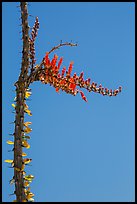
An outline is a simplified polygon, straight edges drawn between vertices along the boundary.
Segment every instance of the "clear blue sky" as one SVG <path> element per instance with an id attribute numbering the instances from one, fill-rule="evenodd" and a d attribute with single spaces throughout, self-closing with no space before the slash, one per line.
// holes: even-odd
<path id="1" fill-rule="evenodd" d="M 59 43 L 68 41 L 78 42 L 79 47 L 64 47 L 56 52 L 57 55 L 64 58 L 63 65 L 68 66 L 70 61 L 74 61 L 73 73 L 84 71 L 85 78 L 90 77 L 94 81 L 106 87 L 114 89 L 122 84 L 123 92 L 115 97 L 109 97 L 84 91 L 89 103 L 87 103 L 81 99 L 80 95 L 74 97 L 63 92 L 57 93 L 53 87 L 36 82 L 31 85 L 32 91 L 31 101 L 28 102 L 29 107 L 32 112 L 33 116 L 26 116 L 26 121 L 31 121 L 33 130 L 31 134 L 30 149 L 26 150 L 28 157 L 33 159 L 30 166 L 26 166 L 26 172 L 33 174 L 35 178 L 31 185 L 31 189 L 35 196 L 35 201 L 101 201 L 134 201 L 135 197 L 135 117 L 135 22 L 135 3 L 110 3 L 50 2 L 31 2 L 28 8 L 31 15 L 39 17 L 40 27 L 36 41 L 36 53 L 37 63 L 40 63 L 46 52 Z M 15 96 L 13 85 L 18 78 L 21 66 L 21 54 L 22 48 L 20 20 L 19 8 L 16 7 L 20 2 L 7 3 L 2 3 L 2 105 L 3 151 L 2 160 L 3 164 L 2 173 L 2 177 L 3 201 L 9 202 L 15 199 L 15 196 L 9 196 L 14 190 L 14 186 L 10 186 L 8 182 L 13 177 L 13 169 L 9 169 L 8 164 L 3 162 L 6 159 L 13 159 L 13 153 L 7 151 L 12 147 L 5 142 L 8 140 L 12 140 L 12 136 L 7 135 L 14 132 L 14 126 L 10 122 L 14 121 L 13 109 L 11 105 L 12 101 Z M 29 17 L 29 24 L 32 28 L 35 20 L 33 17 Z"/>

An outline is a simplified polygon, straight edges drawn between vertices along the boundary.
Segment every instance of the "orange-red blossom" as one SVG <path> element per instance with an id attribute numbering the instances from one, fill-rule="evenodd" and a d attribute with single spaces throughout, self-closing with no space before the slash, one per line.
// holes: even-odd
<path id="1" fill-rule="evenodd" d="M 47 52 L 44 59 L 44 71 L 39 74 L 39 80 L 43 83 L 47 84 L 48 83 L 54 87 L 57 93 L 61 88 L 61 90 L 71 94 L 75 96 L 78 92 L 80 92 L 82 99 L 86 101 L 87 103 L 87 100 L 84 94 L 81 90 L 77 89 L 77 86 L 81 87 L 79 88 L 84 88 L 91 92 L 91 91 L 102 94 L 102 95 L 115 96 L 120 92 L 122 91 L 122 87 L 120 86 L 118 89 L 114 90 L 102 87 L 102 85 L 97 86 L 97 83 L 93 82 L 91 84 L 91 79 L 89 78 L 85 80 L 83 78 L 84 73 L 82 71 L 78 77 L 76 73 L 73 74 L 73 76 L 71 75 L 73 67 L 73 62 L 71 62 L 68 68 L 68 70 L 66 70 L 66 67 L 63 67 L 61 71 L 61 74 L 59 73 L 60 67 L 63 61 L 63 60 L 62 56 L 59 60 L 58 65 L 57 62 L 58 57 L 56 54 L 50 62 L 49 55 L 49 53 Z"/>

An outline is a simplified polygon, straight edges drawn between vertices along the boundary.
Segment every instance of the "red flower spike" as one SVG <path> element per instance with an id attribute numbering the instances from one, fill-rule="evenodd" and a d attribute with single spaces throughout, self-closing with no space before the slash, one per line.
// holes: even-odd
<path id="1" fill-rule="evenodd" d="M 103 93 L 104 89 L 104 87 L 101 88 L 101 93 Z"/>
<path id="2" fill-rule="evenodd" d="M 81 91 L 79 91 L 83 100 L 85 100 L 87 103 L 87 100 L 83 92 Z"/>
<path id="3" fill-rule="evenodd" d="M 55 88 L 56 86 L 56 85 L 58 82 L 56 77 L 53 77 L 52 80 L 53 81 L 52 84 Z"/>
<path id="4" fill-rule="evenodd" d="M 93 84 L 96 86 L 97 86 L 97 83 Z"/>
<path id="5" fill-rule="evenodd" d="M 76 84 L 70 83 L 69 85 L 69 89 L 74 91 L 72 92 L 74 92 L 76 87 Z"/>
<path id="6" fill-rule="evenodd" d="M 62 76 L 63 78 L 66 70 L 66 67 L 65 66 L 62 70 Z"/>
<path id="7" fill-rule="evenodd" d="M 74 83 L 74 78 L 70 78 L 69 81 L 70 83 Z"/>
<path id="8" fill-rule="evenodd" d="M 56 83 L 57 81 L 56 77 L 52 77 L 53 83 Z"/>
<path id="9" fill-rule="evenodd" d="M 57 65 L 56 65 L 58 57 L 59 56 L 55 55 L 50 63 L 49 54 L 48 52 L 47 52 L 44 59 L 45 70 L 44 71 L 45 73 L 41 72 L 43 73 L 40 75 L 39 74 L 39 79 L 41 82 L 46 84 L 47 83 L 51 85 L 55 88 L 56 92 L 59 92 L 60 89 L 65 92 L 71 94 L 75 96 L 78 92 L 80 92 L 82 99 L 86 101 L 87 103 L 87 100 L 83 92 L 75 88 L 78 86 L 81 88 L 85 88 L 86 89 L 90 92 L 92 91 L 98 93 L 103 94 L 101 95 L 115 96 L 120 92 L 122 91 L 122 87 L 120 85 L 119 88 L 112 91 L 112 89 L 109 90 L 109 89 L 102 87 L 101 83 L 98 87 L 97 83 L 93 82 L 91 84 L 91 79 L 89 78 L 85 80 L 83 78 L 84 72 L 81 72 L 79 77 L 75 72 L 74 75 L 72 77 L 70 76 L 72 71 L 73 66 L 73 62 L 71 62 L 67 71 L 66 72 L 66 67 L 63 68 L 60 75 L 59 70 L 63 60 L 64 59 L 61 57 Z M 67 75 L 64 77 L 65 73 Z"/>
<path id="10" fill-rule="evenodd" d="M 83 96 L 82 99 L 86 101 L 87 102 L 88 102 L 85 96 Z"/>
<path id="11" fill-rule="evenodd" d="M 90 85 L 90 78 L 89 78 L 85 80 L 85 83 L 87 86 Z"/>
<path id="12" fill-rule="evenodd" d="M 117 92 L 115 93 L 118 94 L 119 90 L 117 89 L 113 91 Z"/>
<path id="13" fill-rule="evenodd" d="M 75 97 L 76 95 L 79 91 L 80 90 L 76 89 L 73 94 Z"/>
<path id="14" fill-rule="evenodd" d="M 62 63 L 63 62 L 63 58 L 61 57 L 58 63 L 58 70 L 59 70 Z"/>
<path id="15" fill-rule="evenodd" d="M 70 62 L 70 64 L 68 70 L 68 74 L 71 75 L 72 70 L 73 66 L 72 68 L 73 65 L 73 62 Z"/>
<path id="16" fill-rule="evenodd" d="M 112 96 L 112 89 L 110 89 L 109 94 L 109 96 Z"/>
<path id="17" fill-rule="evenodd" d="M 45 66 L 49 66 L 50 64 L 49 54 L 50 53 L 46 52 L 45 59 L 44 60 Z"/>
<path id="18" fill-rule="evenodd" d="M 84 72 L 81 72 L 79 79 L 80 77 L 80 79 L 83 78 Z"/>
<path id="19" fill-rule="evenodd" d="M 51 62 L 51 66 L 53 67 L 53 70 L 55 66 L 57 61 L 58 57 L 57 55 L 54 55 L 54 57 Z"/>
<path id="20" fill-rule="evenodd" d="M 113 92 L 113 96 L 116 96 L 117 94 L 115 89 Z"/>
<path id="21" fill-rule="evenodd" d="M 122 86 L 118 86 L 120 87 L 118 88 L 120 93 L 122 90 Z"/>
<path id="22" fill-rule="evenodd" d="M 57 75 L 59 70 L 58 71 L 58 66 L 55 66 L 53 70 L 53 74 L 56 75 Z"/>
<path id="23" fill-rule="evenodd" d="M 105 90 L 104 92 L 103 90 L 102 95 L 105 96 L 106 94 Z"/>
<path id="24" fill-rule="evenodd" d="M 58 94 L 59 92 L 59 87 L 55 87 L 57 88 L 55 89 Z"/>
<path id="25" fill-rule="evenodd" d="M 73 77 L 69 79 L 70 84 L 69 85 L 69 89 L 74 91 L 76 87 L 76 85 Z"/>
<path id="26" fill-rule="evenodd" d="M 54 67 L 55 65 L 55 58 L 53 58 L 51 62 L 51 66 Z"/>
<path id="27" fill-rule="evenodd" d="M 67 83 L 66 82 L 64 78 L 63 80 L 60 81 L 60 85 L 63 86 Z"/>
<path id="28" fill-rule="evenodd" d="M 97 88 L 96 87 L 96 83 L 95 82 L 91 82 L 93 83 L 91 84 L 93 89 Z"/>
<path id="29" fill-rule="evenodd" d="M 87 80 L 90 85 L 90 83 L 91 79 L 89 77 Z"/>
<path id="30" fill-rule="evenodd" d="M 108 89 L 106 87 L 105 90 L 106 94 L 108 94 Z"/>
<path id="31" fill-rule="evenodd" d="M 57 78 L 60 79 L 61 77 L 60 73 L 58 73 Z"/>
<path id="32" fill-rule="evenodd" d="M 45 69 L 45 74 L 48 75 L 49 70 L 47 69 Z"/>
<path id="33" fill-rule="evenodd" d="M 73 77 L 75 80 L 77 76 L 76 73 L 74 73 Z"/>

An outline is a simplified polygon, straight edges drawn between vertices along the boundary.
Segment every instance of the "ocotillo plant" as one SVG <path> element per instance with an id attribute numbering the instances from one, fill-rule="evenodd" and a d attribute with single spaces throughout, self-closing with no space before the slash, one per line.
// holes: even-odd
<path id="1" fill-rule="evenodd" d="M 36 81 L 39 81 L 45 84 L 49 84 L 55 88 L 56 92 L 63 91 L 74 96 L 76 96 L 79 92 L 83 100 L 87 102 L 87 98 L 81 90 L 81 88 L 85 89 L 90 92 L 98 93 L 104 96 L 116 96 L 123 89 L 120 85 L 118 89 L 112 90 L 113 89 L 104 88 L 101 84 L 99 85 L 95 82 L 94 82 L 89 78 L 85 80 L 83 71 L 79 76 L 75 73 L 72 76 L 73 62 L 71 62 L 68 68 L 65 67 L 61 68 L 63 60 L 61 56 L 58 60 L 58 56 L 55 54 L 51 60 L 49 54 L 63 46 L 77 46 L 77 44 L 72 43 L 68 42 L 62 43 L 54 47 L 49 51 L 46 52 L 40 64 L 36 66 L 35 51 L 35 42 L 37 35 L 39 27 L 39 21 L 37 16 L 33 27 L 30 33 L 30 28 L 28 22 L 28 13 L 27 2 L 20 2 L 21 13 L 22 27 L 22 37 L 23 43 L 22 58 L 21 71 L 18 79 L 15 83 L 16 91 L 16 95 L 14 101 L 16 103 L 11 105 L 15 108 L 15 130 L 13 134 L 14 138 L 14 141 L 7 140 L 7 143 L 13 145 L 14 156 L 14 160 L 6 160 L 4 162 L 11 163 L 11 166 L 14 170 L 14 175 L 10 182 L 11 184 L 15 184 L 15 189 L 14 194 L 17 196 L 15 202 L 29 202 L 34 201 L 34 195 L 30 189 L 30 184 L 35 177 L 32 175 L 27 175 L 25 171 L 25 165 L 28 165 L 32 159 L 28 158 L 24 158 L 24 156 L 27 156 L 25 152 L 23 152 L 24 148 L 30 149 L 28 141 L 31 137 L 25 134 L 29 134 L 32 130 L 29 126 L 31 122 L 25 120 L 25 116 L 26 112 L 30 117 L 32 114 L 28 107 L 26 103 L 27 99 L 31 94 L 31 90 L 29 88 L 30 84 Z"/>

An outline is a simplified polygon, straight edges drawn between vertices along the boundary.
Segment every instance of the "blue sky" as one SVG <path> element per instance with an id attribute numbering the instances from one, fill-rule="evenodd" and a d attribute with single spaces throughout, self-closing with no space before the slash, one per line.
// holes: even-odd
<path id="1" fill-rule="evenodd" d="M 78 42 L 78 47 L 64 47 L 55 52 L 59 57 L 63 56 L 63 66 L 68 66 L 70 61 L 74 61 L 73 73 L 84 71 L 84 78 L 91 77 L 92 80 L 108 88 L 116 89 L 121 84 L 123 88 L 122 93 L 114 97 L 107 97 L 94 93 L 90 93 L 83 89 L 89 103 L 84 102 L 79 95 L 75 96 L 69 95 L 63 92 L 57 93 L 53 87 L 36 82 L 31 85 L 32 91 L 32 95 L 28 104 L 33 116 L 26 116 L 26 121 L 31 121 L 33 130 L 30 134 L 31 138 L 30 142 L 31 148 L 25 152 L 32 158 L 31 166 L 26 166 L 26 170 L 27 174 L 33 174 L 35 178 L 31 185 L 31 190 L 35 195 L 35 202 L 62 201 L 134 201 L 135 197 L 135 117 L 135 22 L 135 3 L 117 3 L 67 2 L 33 2 L 28 5 L 29 12 L 33 17 L 29 17 L 29 24 L 31 28 L 35 20 L 34 16 L 39 16 L 40 27 L 35 45 L 36 51 L 37 64 L 39 64 L 47 51 L 62 41 L 65 42 Z M 20 15 L 18 6 L 19 2 L 7 3 L 2 3 L 2 127 L 3 131 L 2 148 L 3 153 L 2 158 L 2 196 L 4 202 L 10 202 L 16 198 L 8 195 L 14 192 L 14 186 L 9 186 L 9 181 L 13 175 L 13 170 L 8 168 L 8 164 L 3 162 L 6 159 L 13 159 L 13 153 L 7 151 L 12 147 L 5 142 L 8 140 L 12 140 L 12 136 L 7 135 L 14 132 L 14 126 L 10 122 L 14 121 L 13 109 L 11 105 L 15 94 L 15 89 L 14 84 L 20 74 L 22 44 L 21 37 Z"/>

